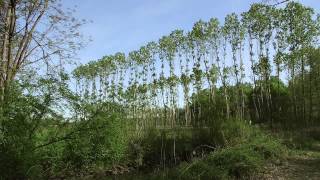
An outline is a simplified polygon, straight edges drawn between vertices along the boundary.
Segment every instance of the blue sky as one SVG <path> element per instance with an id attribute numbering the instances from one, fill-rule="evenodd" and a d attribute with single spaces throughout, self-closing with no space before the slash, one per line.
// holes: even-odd
<path id="1" fill-rule="evenodd" d="M 215 17 L 222 21 L 226 15 L 233 12 L 240 13 L 248 10 L 251 4 L 255 2 L 259 2 L 264 0 L 67 0 L 63 3 L 67 7 L 72 7 L 76 6 L 77 11 L 75 17 L 81 18 L 94 21 L 84 26 L 81 31 L 86 36 L 90 36 L 93 41 L 88 44 L 85 48 L 80 51 L 78 56 L 81 64 L 89 61 L 98 59 L 105 55 L 113 54 L 117 52 L 123 52 L 127 53 L 140 47 L 150 41 L 157 41 L 161 36 L 169 34 L 173 30 L 177 29 L 190 30 L 195 22 L 200 19 L 205 20 Z M 315 8 L 316 12 L 320 12 L 320 5 L 319 0 L 300 0 L 300 2 L 308 6 Z"/>

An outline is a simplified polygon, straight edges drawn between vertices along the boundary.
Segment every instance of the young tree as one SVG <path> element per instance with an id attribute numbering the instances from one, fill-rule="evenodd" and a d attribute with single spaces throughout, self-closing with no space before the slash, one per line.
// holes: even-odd
<path id="1" fill-rule="evenodd" d="M 241 83 L 240 79 L 239 74 L 241 70 L 241 67 L 239 67 L 239 63 L 241 64 L 240 60 L 238 60 L 237 56 L 237 52 L 241 51 L 241 44 L 243 40 L 243 34 L 242 30 L 241 23 L 237 15 L 238 14 L 232 13 L 225 18 L 225 23 L 223 29 L 224 32 L 226 36 L 226 38 L 229 43 L 231 47 L 233 64 L 233 73 L 235 77 L 235 85 L 237 88 L 235 96 L 235 100 L 237 116 L 242 119 L 243 117 L 242 111 L 243 113 L 244 111 L 242 105 L 243 105 L 244 99 L 244 94 L 240 83 Z"/>

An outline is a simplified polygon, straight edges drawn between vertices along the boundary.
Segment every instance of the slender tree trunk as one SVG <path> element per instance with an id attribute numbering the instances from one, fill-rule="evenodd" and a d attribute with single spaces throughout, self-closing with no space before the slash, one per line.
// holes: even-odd
<path id="1" fill-rule="evenodd" d="M 239 57 L 240 55 L 240 84 L 241 98 L 240 96 L 241 100 L 241 119 L 242 121 L 245 117 L 245 98 L 243 83 L 244 74 L 243 69 L 244 63 L 243 65 L 242 49 L 242 42 L 240 42 Z"/>
<path id="2" fill-rule="evenodd" d="M 312 90 L 312 73 L 313 73 L 312 69 L 313 69 L 311 64 L 310 70 L 311 69 L 309 73 L 309 114 L 308 119 L 309 117 L 309 123 L 310 121 L 311 125 L 314 125 L 312 120 L 313 110 L 313 102 L 312 98 L 313 100 L 312 95 L 313 95 Z"/>
<path id="3" fill-rule="evenodd" d="M 256 72 L 255 71 L 253 55 L 254 55 L 253 52 L 253 45 L 251 31 L 249 31 L 249 44 L 250 58 L 252 74 L 253 84 L 252 101 L 254 106 L 255 118 L 258 120 L 260 120 L 260 115 L 256 102 L 257 98 L 256 91 L 256 81 L 255 76 Z"/>
<path id="4" fill-rule="evenodd" d="M 309 124 L 309 123 L 310 122 L 306 121 L 305 114 L 306 116 L 306 110 L 305 95 L 305 84 L 304 86 L 305 80 L 304 82 L 305 78 L 305 67 L 304 56 L 302 56 L 301 59 L 301 82 L 302 94 L 301 98 L 302 102 L 302 120 L 305 124 L 307 128 Z"/>
<path id="5" fill-rule="evenodd" d="M 226 118 L 229 119 L 230 119 L 230 111 L 229 98 L 227 88 L 226 77 L 227 79 L 226 75 L 227 77 L 225 70 L 226 72 L 226 39 L 224 39 L 223 52 L 223 67 L 222 80 L 224 92 L 225 101 L 226 109 Z"/>

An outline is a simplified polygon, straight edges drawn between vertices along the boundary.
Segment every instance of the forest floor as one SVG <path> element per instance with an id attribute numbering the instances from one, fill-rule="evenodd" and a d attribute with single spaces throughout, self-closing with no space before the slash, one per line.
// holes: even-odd
<path id="1" fill-rule="evenodd" d="M 295 150 L 291 152 L 286 161 L 282 162 L 283 163 L 270 164 L 266 166 L 261 178 L 261 179 L 270 180 L 320 180 L 320 142 L 314 142 L 310 148 L 304 149 Z"/>

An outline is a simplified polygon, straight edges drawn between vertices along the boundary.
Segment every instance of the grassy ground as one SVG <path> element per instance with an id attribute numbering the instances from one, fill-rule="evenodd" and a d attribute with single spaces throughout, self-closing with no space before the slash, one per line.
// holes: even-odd
<path id="1" fill-rule="evenodd" d="M 263 173 L 260 179 L 264 179 L 293 180 L 316 180 L 320 179 L 320 171 L 319 167 L 320 163 L 320 143 L 319 139 L 315 139 L 311 137 L 306 137 L 308 134 L 302 135 L 300 133 L 300 137 L 292 141 L 296 143 L 296 146 L 290 146 L 290 151 L 289 155 L 284 163 L 274 164 L 268 164 L 265 168 Z M 303 138 L 303 144 L 301 144 L 301 138 Z M 316 132 L 312 134 L 317 134 Z"/>
<path id="2" fill-rule="evenodd" d="M 276 167 L 274 166 L 268 169 L 266 175 L 263 179 L 277 179 L 300 180 L 304 179 L 313 180 L 318 180 L 320 177 L 320 172 L 319 168 L 320 160 L 319 152 L 303 152 L 302 154 L 293 156 L 288 158 L 287 162 L 281 165 Z"/>

